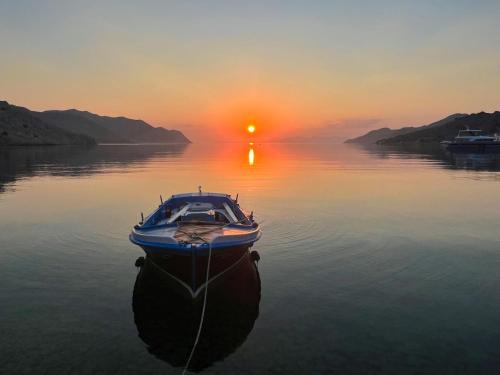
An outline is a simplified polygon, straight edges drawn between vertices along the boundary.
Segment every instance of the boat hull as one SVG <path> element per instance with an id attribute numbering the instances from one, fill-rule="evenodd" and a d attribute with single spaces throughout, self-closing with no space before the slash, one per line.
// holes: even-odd
<path id="1" fill-rule="evenodd" d="M 199 372 L 235 352 L 245 341 L 252 330 L 259 313 L 261 286 L 257 263 L 248 256 L 233 269 L 224 276 L 224 282 L 209 286 L 206 305 L 202 298 L 194 300 L 184 298 L 167 282 L 167 278 L 153 267 L 147 257 L 139 261 L 141 268 L 137 275 L 134 287 L 132 305 L 138 335 L 147 347 L 147 352 L 174 367 L 185 367 L 197 336 L 198 344 L 191 359 L 188 371 Z M 204 311 L 202 330 L 198 333 L 202 311 Z"/>
<path id="2" fill-rule="evenodd" d="M 250 257 L 249 246 L 240 246 L 221 249 L 217 249 L 193 248 L 189 251 L 178 251 L 148 246 L 141 246 L 146 254 L 145 267 L 154 272 L 166 282 L 170 284 L 173 290 L 187 298 L 192 299 L 197 299 L 203 295 L 203 291 L 207 285 L 215 285 L 220 282 L 223 282 L 225 276 L 229 275 L 233 269 Z M 207 284 L 207 269 L 210 253 L 210 267 L 208 280 Z"/>
<path id="3" fill-rule="evenodd" d="M 497 153 L 500 152 L 500 143 L 484 142 L 470 142 L 466 143 L 450 143 L 446 145 L 447 149 L 454 152 L 493 152 Z"/>
<path id="4" fill-rule="evenodd" d="M 189 243 L 176 241 L 172 236 L 152 235 L 139 229 L 134 228 L 132 232 L 129 236 L 131 242 L 143 248 L 162 250 L 168 250 L 183 253 L 188 253 L 192 251 L 192 249 L 201 250 L 208 250 L 209 246 L 208 242 L 194 243 Z M 225 235 L 219 236 L 210 242 L 211 249 L 220 249 L 231 248 L 241 246 L 252 246 L 254 242 L 258 241 L 262 235 L 258 225 L 256 223 L 254 228 L 243 231 L 239 230 L 237 234 L 233 235 Z"/>

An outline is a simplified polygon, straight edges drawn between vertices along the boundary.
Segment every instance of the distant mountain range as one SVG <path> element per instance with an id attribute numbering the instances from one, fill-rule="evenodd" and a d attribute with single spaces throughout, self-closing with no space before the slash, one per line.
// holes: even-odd
<path id="1" fill-rule="evenodd" d="M 435 126 L 418 128 L 414 131 L 402 135 L 398 135 L 393 137 L 379 140 L 376 144 L 388 145 L 392 145 L 414 143 L 437 143 L 446 140 L 451 140 L 456 137 L 459 131 L 468 128 L 481 130 L 486 134 L 491 135 L 496 133 L 500 133 L 500 112 L 497 111 L 492 113 L 488 113 L 482 112 L 464 116 L 460 116 Z"/>
<path id="2" fill-rule="evenodd" d="M 74 144 L 117 143 L 168 143 L 187 144 L 191 141 L 178 130 L 170 130 L 160 127 L 154 127 L 141 120 L 135 120 L 122 117 L 114 117 L 102 116 L 85 111 L 81 111 L 73 109 L 67 110 L 54 110 L 41 112 L 31 111 L 25 108 L 12 105 L 4 101 L 0 101 L 0 145 L 41 145 Z"/>
<path id="3" fill-rule="evenodd" d="M 453 114 L 433 123 L 426 125 L 414 127 L 405 127 L 397 129 L 383 128 L 371 131 L 363 135 L 356 138 L 346 140 L 345 143 L 372 144 L 378 143 L 379 144 L 389 144 L 418 141 L 423 139 L 412 137 L 411 134 L 417 133 L 425 130 L 429 132 L 425 134 L 435 133 L 435 129 L 459 119 L 468 117 L 468 115 L 457 113 L 458 114 Z M 450 134 L 453 138 L 457 132 Z"/>
<path id="4" fill-rule="evenodd" d="M 85 135 L 73 133 L 49 124 L 38 117 L 32 112 L 24 108 L 11 105 L 4 101 L 0 101 L 0 145 L 58 145 L 62 144 L 67 145 L 92 145 L 96 143 L 95 139 Z"/>

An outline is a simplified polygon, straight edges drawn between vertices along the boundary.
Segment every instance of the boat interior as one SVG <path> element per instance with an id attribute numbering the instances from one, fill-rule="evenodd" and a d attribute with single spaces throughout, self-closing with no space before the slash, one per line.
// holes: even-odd
<path id="1" fill-rule="evenodd" d="M 228 225 L 232 224 L 251 225 L 252 223 L 241 210 L 236 202 L 228 196 L 195 195 L 183 196 L 174 196 L 163 204 L 144 221 L 141 228 L 164 226 L 179 226 L 196 224 L 199 225 Z"/>

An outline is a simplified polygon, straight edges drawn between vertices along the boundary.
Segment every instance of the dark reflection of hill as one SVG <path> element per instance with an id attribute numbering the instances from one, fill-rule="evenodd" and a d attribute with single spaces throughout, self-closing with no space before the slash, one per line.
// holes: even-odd
<path id="1" fill-rule="evenodd" d="M 434 161 L 443 168 L 454 169 L 461 169 L 483 171 L 500 171 L 500 152 L 496 153 L 475 152 L 450 152 L 440 145 L 425 145 L 386 146 L 378 145 L 356 145 L 353 147 L 359 147 L 371 154 L 381 158 L 398 158 L 402 159 L 407 158 Z"/>
<path id="2" fill-rule="evenodd" d="M 110 168 L 127 168 L 157 156 L 177 157 L 183 154 L 188 145 L 182 144 L 174 144 L 170 145 L 102 145 L 94 147 L 60 146 L 0 147 L 0 192 L 4 190 L 6 184 L 14 182 L 18 179 L 43 175 L 72 176 L 88 175 L 105 172 Z"/>
<path id="3" fill-rule="evenodd" d="M 194 342 L 200 319 L 203 298 L 192 300 L 176 292 L 170 283 L 165 282 L 165 276 L 152 266 L 148 266 L 149 262 L 147 257 L 137 277 L 133 295 L 133 305 L 134 317 L 140 338 L 146 343 L 148 350 L 151 354 L 175 367 L 185 366 Z M 254 325 L 259 313 L 259 307 L 261 287 L 259 273 L 249 253 L 245 260 L 227 274 L 215 285 L 209 285 L 203 329 L 189 368 L 192 371 L 198 372 L 214 363 L 225 358 L 243 344 Z"/>

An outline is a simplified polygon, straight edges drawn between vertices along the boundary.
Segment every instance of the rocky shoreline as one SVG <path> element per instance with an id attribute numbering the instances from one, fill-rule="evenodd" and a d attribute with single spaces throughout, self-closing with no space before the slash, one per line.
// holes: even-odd
<path id="1" fill-rule="evenodd" d="M 10 104 L 6 101 L 0 101 L 0 146 L 61 145 L 78 145 L 91 146 L 100 143 L 121 143 L 125 144 L 148 143 L 163 144 L 167 143 L 178 144 L 187 144 L 191 141 L 178 130 L 169 130 L 162 127 L 154 127 L 141 120 L 130 119 L 123 117 L 114 117 L 102 116 L 88 112 L 75 110 L 57 110 L 38 112 Z"/>

